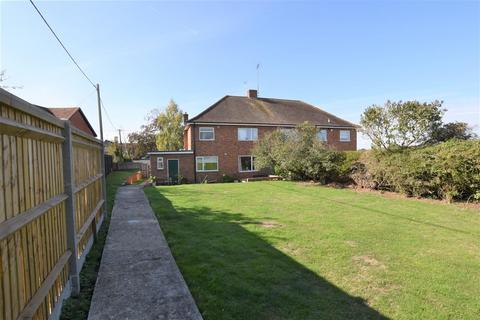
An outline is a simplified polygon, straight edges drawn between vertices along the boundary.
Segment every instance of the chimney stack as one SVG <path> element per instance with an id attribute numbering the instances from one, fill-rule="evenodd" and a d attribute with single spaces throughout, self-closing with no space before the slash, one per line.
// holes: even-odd
<path id="1" fill-rule="evenodd" d="M 251 89 L 250 88 L 247 92 L 247 96 L 250 98 L 255 98 L 259 97 L 257 95 L 257 90 Z"/>
<path id="2" fill-rule="evenodd" d="M 183 121 L 185 125 L 187 123 L 189 118 L 188 113 L 184 113 L 183 116 Z"/>

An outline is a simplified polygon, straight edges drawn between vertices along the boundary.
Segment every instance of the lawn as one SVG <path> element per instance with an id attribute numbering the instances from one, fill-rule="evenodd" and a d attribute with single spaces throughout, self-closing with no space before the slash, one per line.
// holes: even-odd
<path id="1" fill-rule="evenodd" d="M 205 319 L 471 319 L 478 319 L 480 314 L 480 213 L 472 209 L 462 209 L 453 205 L 438 204 L 406 199 L 390 199 L 380 195 L 286 182 L 258 182 L 242 184 L 208 184 L 155 187 L 145 189 L 181 271 Z"/>
<path id="2" fill-rule="evenodd" d="M 129 176 L 136 170 L 129 171 L 115 171 L 109 174 L 106 179 L 107 191 L 107 214 L 97 236 L 97 240 L 88 254 L 80 274 L 80 285 L 81 289 L 80 294 L 76 297 L 71 297 L 65 301 L 62 309 L 61 320 L 78 320 L 87 319 L 91 301 L 101 260 L 101 258 L 105 242 L 116 192 L 118 188 L 125 180 Z"/>

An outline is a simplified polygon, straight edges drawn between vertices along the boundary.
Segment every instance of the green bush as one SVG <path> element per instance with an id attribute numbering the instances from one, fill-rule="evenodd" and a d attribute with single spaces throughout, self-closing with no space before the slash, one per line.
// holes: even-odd
<path id="1" fill-rule="evenodd" d="M 308 123 L 304 123 L 293 130 L 287 132 L 278 130 L 268 134 L 262 139 L 256 143 L 253 152 L 256 158 L 255 163 L 257 169 L 271 169 L 277 175 L 290 180 L 312 180 L 324 183 L 337 180 L 340 172 L 339 167 L 345 158 L 344 153 L 331 150 L 322 142 L 316 137 L 316 128 Z"/>
<path id="2" fill-rule="evenodd" d="M 413 148 L 391 153 L 372 151 L 365 152 L 352 167 L 352 172 L 350 176 L 358 186 L 398 192 L 411 196 L 436 198 L 449 200 L 473 198 L 480 199 L 480 141 L 449 140 L 450 141 L 432 146 L 419 148 Z"/>
<path id="3" fill-rule="evenodd" d="M 351 175 L 354 169 L 356 168 L 355 165 L 359 160 L 362 155 L 365 151 L 345 151 L 343 152 L 342 152 L 344 156 L 343 161 L 339 164 L 338 169 L 338 179 L 337 177 L 338 182 L 346 183 L 347 182 L 352 182 Z"/>

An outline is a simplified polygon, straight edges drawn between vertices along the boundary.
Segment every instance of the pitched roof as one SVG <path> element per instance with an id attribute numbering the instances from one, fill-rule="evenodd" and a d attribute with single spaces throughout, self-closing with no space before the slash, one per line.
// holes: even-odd
<path id="1" fill-rule="evenodd" d="M 281 125 L 295 125 L 303 123 L 307 121 L 315 125 L 349 127 L 357 127 L 357 125 L 342 119 L 314 106 L 299 100 L 294 100 L 267 98 L 252 98 L 240 96 L 231 96 L 227 95 L 205 110 L 187 122 L 194 123 L 210 122 L 215 123 L 237 123 Z"/>
<path id="2" fill-rule="evenodd" d="M 46 108 L 42 107 L 42 108 L 56 117 L 63 120 L 72 120 L 72 125 L 85 132 L 95 137 L 97 136 L 95 131 L 89 122 L 87 118 L 83 112 L 80 107 L 66 107 Z M 83 121 L 79 123 L 77 118 L 72 119 L 77 113 Z"/>
<path id="3" fill-rule="evenodd" d="M 68 120 L 73 116 L 76 111 L 80 109 L 81 108 L 75 107 L 60 107 L 58 108 L 47 108 L 49 112 L 53 114 L 56 117 L 60 119 L 67 120 Z"/>

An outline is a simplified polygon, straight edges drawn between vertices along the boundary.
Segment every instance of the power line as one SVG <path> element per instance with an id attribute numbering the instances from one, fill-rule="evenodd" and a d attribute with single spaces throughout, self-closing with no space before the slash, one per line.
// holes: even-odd
<path id="1" fill-rule="evenodd" d="M 45 18 L 33 1 L 34 0 L 30 0 L 30 2 L 42 19 L 54 36 L 59 43 L 67 54 L 71 60 L 82 74 L 93 87 L 97 90 L 98 90 L 97 86 L 94 83 L 87 75 L 79 65 L 62 42 L 50 25 Z M 103 109 L 106 115 L 109 122 L 114 129 L 117 130 L 110 117 L 106 108 L 105 107 L 102 99 L 100 99 L 102 109 Z"/>
<path id="2" fill-rule="evenodd" d="M 79 65 L 64 45 L 55 32 L 44 17 L 33 1 L 34 0 L 30 0 L 30 2 L 47 26 L 62 47 L 75 65 L 76 65 L 79 70 L 83 75 L 90 83 L 92 86 L 96 88 L 96 86 L 93 82 L 86 74 Z"/>
<path id="3" fill-rule="evenodd" d="M 116 131 L 118 130 L 114 124 L 113 123 L 106 108 L 105 107 L 102 99 L 100 99 L 102 108 L 104 110 L 107 117 L 107 119 L 111 125 L 115 130 Z"/>

